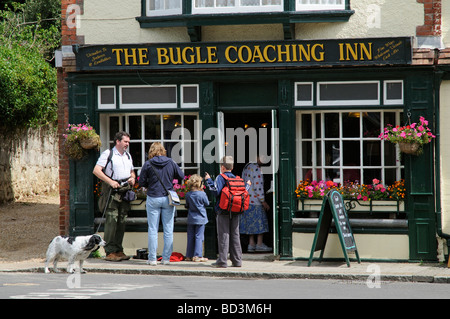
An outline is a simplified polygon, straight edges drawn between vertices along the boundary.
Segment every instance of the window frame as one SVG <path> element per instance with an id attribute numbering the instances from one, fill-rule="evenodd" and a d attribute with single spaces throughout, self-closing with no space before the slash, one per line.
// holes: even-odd
<path id="1" fill-rule="evenodd" d="M 322 109 L 318 110 L 296 110 L 296 136 L 297 152 L 296 161 L 297 165 L 296 180 L 298 181 L 306 179 L 302 171 L 309 169 L 313 170 L 312 180 L 323 180 L 327 169 L 339 170 L 341 178 L 340 183 L 342 183 L 343 170 L 348 169 L 358 169 L 360 174 L 360 184 L 364 184 L 364 170 L 369 169 L 380 169 L 382 173 L 378 179 L 384 183 L 387 169 L 395 169 L 395 180 L 400 180 L 404 174 L 404 166 L 401 162 L 399 152 L 395 152 L 395 165 L 386 165 L 385 162 L 386 141 L 382 141 L 377 137 L 364 137 L 362 116 L 359 117 L 360 132 L 358 137 L 344 137 L 343 133 L 342 114 L 349 113 L 359 112 L 361 116 L 366 110 L 359 110 L 351 109 L 327 110 Z M 360 153 L 359 165 L 346 166 L 342 162 L 343 143 L 350 141 L 359 141 Z M 371 140 L 380 142 L 380 165 L 374 165 L 370 166 L 364 165 L 363 151 L 364 143 Z M 340 161 L 339 165 L 326 165 L 325 143 L 335 141 L 339 142 L 340 157 Z M 335 137 L 329 137 L 325 136 L 325 115 L 331 113 L 339 113 L 339 136 Z M 395 113 L 395 120 L 397 124 L 401 124 L 403 108 L 391 109 L 378 108 L 369 111 L 381 113 L 380 123 L 382 126 L 384 122 L 384 114 L 388 112 Z M 302 114 L 311 114 L 312 123 L 311 124 L 311 137 L 302 137 Z M 311 147 L 312 151 L 311 158 L 311 165 L 303 165 L 303 142 L 311 142 Z M 320 138 L 316 134 L 316 120 L 312 118 L 319 114 L 321 123 L 320 130 Z M 322 178 L 317 178 L 316 171 L 320 169 Z M 319 162 L 322 165 L 317 165 L 317 155 L 320 154 L 321 158 Z M 317 143 L 320 143 L 320 151 L 317 150 Z M 382 131 L 382 127 L 380 127 L 380 132 Z"/>
<path id="2" fill-rule="evenodd" d="M 103 112 L 99 114 L 100 132 L 102 143 L 101 152 L 114 146 L 113 140 L 111 138 L 115 132 L 111 132 L 110 119 L 117 116 L 119 125 L 119 130 L 130 131 L 130 117 L 141 117 L 141 138 L 137 138 L 131 135 L 130 142 L 130 150 L 135 144 L 140 143 L 141 163 L 144 164 L 147 159 L 148 150 L 145 148 L 148 143 L 160 142 L 167 148 L 166 143 L 182 143 L 184 149 L 185 143 L 196 143 L 197 147 L 196 146 L 197 153 L 194 158 L 201 159 L 202 142 L 200 132 L 190 132 L 190 138 L 186 138 L 184 130 L 181 130 L 181 136 L 177 139 L 166 138 L 164 135 L 164 116 L 181 116 L 181 124 L 184 129 L 185 125 L 185 116 L 195 116 L 197 121 L 199 118 L 199 113 L 190 111 L 184 112 L 170 112 L 170 111 L 162 113 L 149 111 L 143 113 L 127 112 L 116 112 L 118 113 Z M 145 135 L 145 116 L 150 116 L 160 116 L 160 134 L 159 138 L 147 138 Z M 200 171 L 201 161 L 190 163 L 190 165 L 186 166 L 187 162 L 183 154 L 181 157 L 181 162 L 177 163 L 183 171 L 187 170 L 192 171 L 196 170 L 197 175 Z M 142 166 L 135 165 L 135 169 L 138 175 Z M 199 130 L 201 126 L 197 126 L 196 129 Z"/>

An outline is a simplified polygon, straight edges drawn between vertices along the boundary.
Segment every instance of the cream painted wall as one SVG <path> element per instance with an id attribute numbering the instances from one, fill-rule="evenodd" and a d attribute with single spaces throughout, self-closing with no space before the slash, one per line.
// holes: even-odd
<path id="1" fill-rule="evenodd" d="M 447 160 L 450 156 L 450 139 L 442 138 L 440 140 L 440 154 L 441 172 L 440 181 L 441 191 L 442 231 L 446 234 L 450 234 L 450 162 Z M 450 117 L 450 81 L 443 81 L 440 88 L 440 123 L 446 123 Z M 450 136 L 450 125 L 440 124 L 440 136 Z"/>
<path id="2" fill-rule="evenodd" d="M 414 36 L 416 27 L 423 24 L 424 18 L 423 4 L 419 4 L 416 0 L 351 0 L 351 7 L 355 12 L 348 22 L 328 23 L 308 23 L 296 25 L 296 39 L 303 39 L 354 38 L 400 36 Z M 139 22 L 135 18 L 140 16 L 141 6 L 141 0 L 84 0 L 84 13 L 80 20 L 80 27 L 77 31 L 77 35 L 84 35 L 86 44 L 150 43 L 161 42 L 189 42 L 190 40 L 185 27 L 169 28 L 140 28 Z M 283 30 L 280 24 L 272 25 L 215 26 L 202 27 L 202 41 L 234 41 L 257 40 L 283 40 Z M 379 27 L 370 23 L 370 17 L 375 16 L 378 8 L 380 13 Z M 443 5 L 448 13 L 450 4 Z M 448 26 L 446 36 L 450 37 Z M 400 11 L 402 16 L 408 19 L 398 17 Z"/>
<path id="3" fill-rule="evenodd" d="M 387 260 L 409 260 L 409 240 L 408 235 L 394 235 L 358 234 L 354 235 L 360 259 Z M 292 240 L 293 242 L 293 257 L 298 258 L 309 258 L 315 233 L 295 233 L 294 231 Z M 325 248 L 324 254 L 324 258 L 344 258 L 343 253 L 337 233 L 329 234 Z M 320 255 L 320 251 L 316 251 L 313 258 L 318 258 Z M 355 258 L 355 254 L 351 253 L 348 258 Z"/>
<path id="4" fill-rule="evenodd" d="M 424 7 L 415 0 L 351 0 L 351 9 L 355 11 L 348 22 L 336 23 L 322 23 L 300 24 L 296 24 L 296 37 L 299 39 L 306 39 L 353 38 L 378 37 L 415 36 L 416 26 L 423 25 L 424 21 Z M 370 19 L 373 17 L 379 17 L 379 19 Z M 379 24 L 373 22 L 379 22 Z"/>

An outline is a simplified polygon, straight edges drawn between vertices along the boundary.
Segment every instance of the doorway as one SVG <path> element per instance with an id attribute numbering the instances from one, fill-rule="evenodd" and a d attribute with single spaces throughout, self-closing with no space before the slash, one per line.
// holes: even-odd
<path id="1" fill-rule="evenodd" d="M 274 225 L 277 225 L 276 218 L 277 210 L 275 205 L 277 205 L 275 187 L 276 175 L 271 168 L 273 164 L 273 138 L 272 129 L 274 125 L 274 113 L 270 111 L 264 112 L 223 112 L 223 119 L 225 147 L 224 154 L 233 156 L 234 160 L 234 166 L 233 173 L 238 176 L 242 176 L 242 172 L 248 162 L 255 162 L 257 155 L 262 155 L 266 158 L 261 166 L 263 174 L 265 201 L 270 205 L 270 210 L 266 212 L 269 228 L 269 232 L 263 234 L 263 242 L 268 246 L 273 248 L 272 253 L 277 253 L 277 234 L 274 234 Z M 248 244 L 248 235 L 241 235 L 241 243 L 243 252 L 246 253 Z"/>

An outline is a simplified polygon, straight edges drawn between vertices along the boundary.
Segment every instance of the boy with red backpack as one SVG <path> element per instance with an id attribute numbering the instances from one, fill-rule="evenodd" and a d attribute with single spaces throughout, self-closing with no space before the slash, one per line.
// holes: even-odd
<path id="1" fill-rule="evenodd" d="M 233 158 L 230 156 L 225 156 L 221 162 L 221 173 L 214 182 L 208 173 L 205 173 L 205 179 L 206 185 L 213 195 L 216 197 L 217 201 L 215 206 L 219 256 L 215 263 L 212 264 L 213 267 L 223 268 L 227 268 L 227 261 L 228 251 L 230 254 L 230 258 L 233 267 L 242 267 L 242 252 L 240 240 L 239 225 L 239 214 L 244 212 L 248 207 L 249 198 L 248 192 L 251 182 L 244 183 L 243 180 L 236 176 L 231 172 L 233 168 Z"/>

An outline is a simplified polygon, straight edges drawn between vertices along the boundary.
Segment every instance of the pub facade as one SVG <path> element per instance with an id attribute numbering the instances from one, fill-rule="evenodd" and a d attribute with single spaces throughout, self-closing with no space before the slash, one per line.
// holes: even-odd
<path id="1" fill-rule="evenodd" d="M 161 142 L 186 174 L 219 175 L 218 160 L 225 154 L 235 156 L 235 175 L 241 175 L 243 167 L 257 155 L 264 155 L 265 196 L 271 207 L 268 216 L 270 231 L 263 239 L 280 258 L 305 259 L 309 257 L 322 202 L 322 192 L 333 185 L 355 192 L 344 201 L 361 260 L 434 261 L 448 257 L 447 238 L 450 233 L 450 211 L 445 199 L 449 196 L 445 138 L 449 96 L 448 66 L 450 54 L 444 47 L 450 40 L 449 27 L 444 23 L 450 20 L 450 6 L 438 1 L 409 0 L 407 5 L 394 1 L 342 0 L 180 1 L 136 0 L 130 1 L 76 0 L 62 1 L 63 25 L 62 63 L 59 68 L 59 129 L 62 135 L 68 124 L 90 123 L 100 135 L 102 142 L 101 151 L 112 147 L 114 132 L 124 129 L 131 134 L 130 150 L 137 174 L 147 158 L 148 149 L 153 142 Z M 60 160 L 61 233 L 76 235 L 94 233 L 102 223 L 102 215 L 96 204 L 96 179 L 91 173 L 100 152 L 90 151 L 83 160 L 71 160 L 61 151 Z M 420 122 L 422 117 L 435 137 L 418 156 L 400 153 L 398 145 L 379 138 L 387 125 L 404 126 Z M 131 206 L 124 243 L 126 253 L 131 255 L 148 244 L 144 198 L 138 198 Z M 186 245 L 186 210 L 179 206 L 175 225 L 174 250 L 184 254 Z M 209 221 L 205 233 L 205 256 L 213 258 L 217 253 L 213 205 L 208 210 Z M 342 259 L 342 253 L 336 233 L 332 226 L 323 258 Z M 397 18 L 398 12 L 407 17 L 406 23 Z"/>

